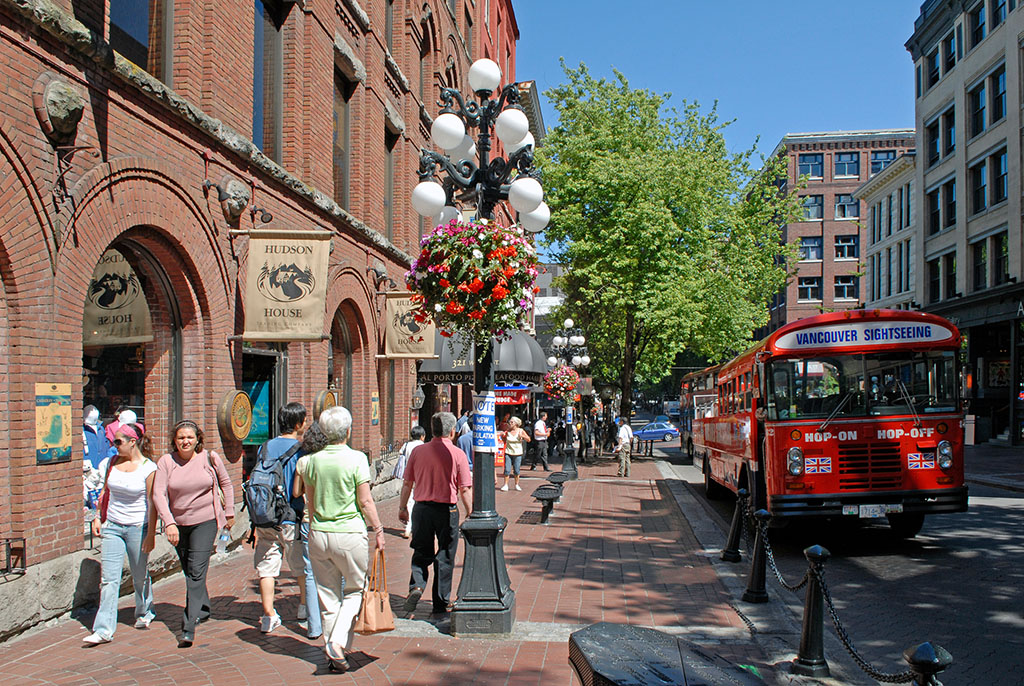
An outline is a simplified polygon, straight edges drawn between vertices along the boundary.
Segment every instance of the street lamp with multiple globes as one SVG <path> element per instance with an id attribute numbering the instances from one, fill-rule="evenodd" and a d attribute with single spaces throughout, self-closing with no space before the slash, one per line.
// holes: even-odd
<path id="1" fill-rule="evenodd" d="M 467 99 L 455 88 L 440 89 L 440 113 L 431 125 L 431 141 L 446 152 L 423 149 L 420 156 L 419 182 L 412 192 L 413 209 L 439 226 L 461 216 L 455 201 L 475 210 L 478 219 L 492 220 L 496 204 L 505 200 L 519 213 L 519 221 L 525 230 L 535 233 L 545 229 L 551 216 L 533 162 L 534 141 L 527 116 L 519 105 L 518 84 L 508 84 L 492 99 L 502 79 L 500 68 L 490 59 L 474 61 L 468 73 L 469 84 L 477 100 Z M 503 533 L 508 521 L 495 511 L 494 453 L 475 452 L 473 475 L 473 511 L 461 527 L 466 546 L 464 567 L 453 612 L 452 631 L 456 634 L 510 634 L 515 620 L 515 595 L 511 587 L 503 551 Z M 475 364 L 475 391 L 491 391 L 495 388 L 491 347 Z M 491 157 L 492 131 L 505 146 L 507 158 Z M 476 129 L 476 140 L 467 133 L 467 129 Z"/>
<path id="2" fill-rule="evenodd" d="M 548 366 L 555 367 L 561 364 L 566 364 L 578 369 L 589 366 L 591 361 L 586 346 L 586 339 L 581 329 L 575 326 L 573 320 L 567 318 L 563 323 L 564 329 L 555 332 L 551 346 L 551 354 L 547 359 Z M 571 448 L 566 453 L 562 445 L 563 455 L 562 471 L 566 473 L 570 480 L 576 480 L 578 476 L 575 453 Z M 571 432 L 571 425 L 566 429 Z"/>

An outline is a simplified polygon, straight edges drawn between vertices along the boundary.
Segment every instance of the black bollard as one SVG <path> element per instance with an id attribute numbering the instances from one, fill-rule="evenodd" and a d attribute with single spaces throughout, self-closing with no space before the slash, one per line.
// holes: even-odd
<path id="1" fill-rule="evenodd" d="M 823 617 L 824 601 L 820 580 L 813 570 L 818 566 L 822 565 L 830 556 L 829 550 L 817 545 L 803 550 L 811 568 L 805 598 L 802 633 L 798 655 L 792 662 L 790 673 L 814 677 L 829 677 L 830 670 L 824 656 L 823 635 Z"/>
<path id="2" fill-rule="evenodd" d="M 747 490 L 740 488 L 737 493 L 736 505 L 730 529 L 726 546 L 723 550 L 720 557 L 721 560 L 735 563 L 741 561 L 740 542 L 743 526 L 743 520 L 745 516 L 747 498 L 749 494 Z"/>
<path id="3" fill-rule="evenodd" d="M 761 509 L 754 513 L 754 517 L 758 524 L 754 545 L 754 552 L 752 557 L 747 587 L 742 596 L 743 601 L 753 603 L 763 603 L 768 602 L 769 598 L 765 588 L 766 576 L 766 562 L 765 541 L 763 532 L 771 515 L 765 510 Z"/>
<path id="4" fill-rule="evenodd" d="M 935 675 L 952 665 L 953 659 L 949 652 L 939 646 L 927 642 L 908 648 L 904 651 L 903 656 L 910 666 L 911 671 L 914 675 L 913 686 L 942 686 Z"/>

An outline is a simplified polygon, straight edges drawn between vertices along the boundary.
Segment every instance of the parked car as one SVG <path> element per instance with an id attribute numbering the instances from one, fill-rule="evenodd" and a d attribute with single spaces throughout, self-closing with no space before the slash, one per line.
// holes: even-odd
<path id="1" fill-rule="evenodd" d="M 641 440 L 659 440 L 670 441 L 678 438 L 680 434 L 678 430 L 674 426 L 667 422 L 653 422 L 646 425 L 642 428 L 634 432 L 634 436 Z"/>

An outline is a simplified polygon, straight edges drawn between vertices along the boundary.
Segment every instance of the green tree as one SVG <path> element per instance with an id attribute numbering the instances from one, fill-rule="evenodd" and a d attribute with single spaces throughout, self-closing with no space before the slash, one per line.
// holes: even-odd
<path id="1" fill-rule="evenodd" d="M 537 155 L 553 217 L 544 239 L 554 260 L 568 267 L 560 285 L 568 297 L 556 317 L 570 316 L 584 328 L 594 364 L 593 375 L 618 382 L 623 394 L 622 414 L 629 416 L 633 380 L 660 379 L 677 353 L 686 349 L 717 360 L 749 343 L 751 330 L 767 321 L 767 300 L 784 285 L 787 277 L 780 239 L 780 225 L 796 215 L 796 196 L 781 191 L 785 164 L 779 159 L 767 160 L 757 174 L 751 165 L 755 149 L 736 154 L 729 153 L 715 107 L 703 112 L 698 104 L 683 102 L 681 112 L 667 107 L 669 96 L 631 88 L 625 76 L 616 71 L 614 80 L 595 79 L 584 64 L 573 70 L 562 63 L 568 82 L 545 92 L 559 114 L 559 124 L 549 131 Z"/>

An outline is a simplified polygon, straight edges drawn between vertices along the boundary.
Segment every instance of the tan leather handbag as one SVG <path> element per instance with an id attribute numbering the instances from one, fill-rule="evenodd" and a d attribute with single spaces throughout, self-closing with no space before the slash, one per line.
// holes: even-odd
<path id="1" fill-rule="evenodd" d="M 395 630 L 394 618 L 387 589 L 386 572 L 386 565 L 383 550 L 377 548 L 369 578 L 363 592 L 363 599 L 361 608 L 356 618 L 353 629 L 357 634 L 366 635 Z"/>

